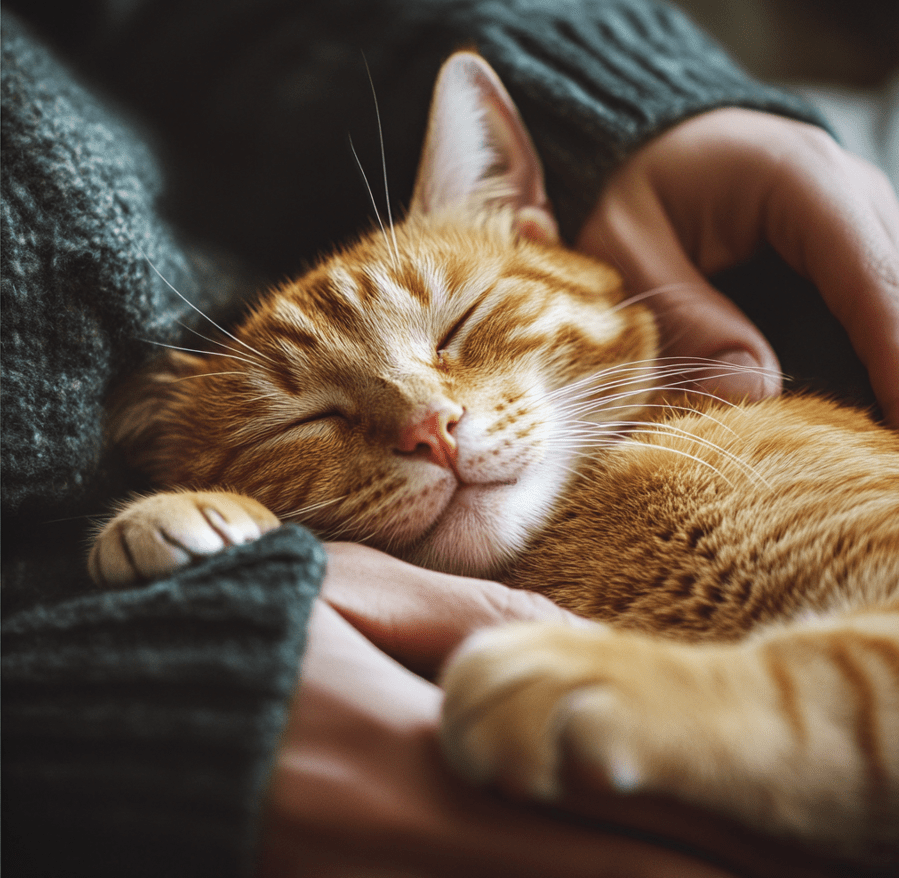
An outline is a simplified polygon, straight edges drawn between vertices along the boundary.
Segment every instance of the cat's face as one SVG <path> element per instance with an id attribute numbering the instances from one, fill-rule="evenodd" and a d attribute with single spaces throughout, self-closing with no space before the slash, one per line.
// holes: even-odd
<path id="1" fill-rule="evenodd" d="M 576 422 L 604 419 L 596 403 L 605 397 L 616 406 L 609 420 L 626 420 L 642 402 L 642 371 L 602 377 L 603 370 L 645 360 L 654 354 L 655 334 L 651 319 L 642 309 L 614 307 L 623 297 L 617 275 L 608 268 L 564 250 L 555 242 L 552 221 L 541 204 L 512 205 L 496 198 L 496 180 L 491 180 L 489 200 L 447 200 L 426 159 L 440 148 L 429 145 L 409 218 L 390 232 L 373 234 L 265 298 L 235 335 L 227 352 L 203 358 L 176 355 L 144 382 L 143 400 L 120 418 L 119 434 L 139 434 L 145 463 L 163 485 L 224 486 L 255 497 L 282 518 L 301 521 L 325 537 L 361 541 L 425 565 L 449 571 L 488 575 L 521 549 L 529 533 L 542 524 L 589 437 Z"/>

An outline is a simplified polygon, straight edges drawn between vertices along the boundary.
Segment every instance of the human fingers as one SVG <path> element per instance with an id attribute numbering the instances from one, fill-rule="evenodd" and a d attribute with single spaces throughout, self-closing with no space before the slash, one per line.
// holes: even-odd
<path id="1" fill-rule="evenodd" d="M 321 597 L 363 634 L 385 652 L 422 673 L 433 674 L 453 649 L 469 634 L 482 628 L 517 620 L 553 620 L 579 624 L 587 623 L 538 594 L 507 587 L 495 582 L 440 573 L 417 567 L 365 546 L 347 543 L 328 543 L 328 566 Z"/>
<path id="2" fill-rule="evenodd" d="M 772 188 L 766 215 L 766 235 L 788 263 L 814 281 L 832 312 L 844 326 L 858 355 L 867 368 L 870 382 L 888 423 L 899 428 L 899 204 L 888 180 L 878 169 L 844 151 L 827 136 L 814 132 L 807 134 L 808 143 L 803 160 L 783 163 L 777 185 Z"/>
<path id="3" fill-rule="evenodd" d="M 664 345 L 659 353 L 673 381 L 689 381 L 692 387 L 731 399 L 761 399 L 781 392 L 781 376 L 777 357 L 767 340 L 733 302 L 709 284 L 689 258 L 649 180 L 638 174 L 614 177 L 583 227 L 577 242 L 577 249 L 616 265 L 628 289 L 644 298 L 656 315 Z M 679 361 L 684 371 L 680 376 L 675 373 Z"/>
<path id="4" fill-rule="evenodd" d="M 415 677 L 379 651 L 333 609 L 320 601 L 313 612 L 301 684 L 293 703 L 269 792 L 269 806 L 264 832 L 262 875 L 274 878 L 297 874 L 362 878 L 472 876 L 539 878 L 546 876 L 679 875 L 685 878 L 721 878 L 722 872 L 698 859 L 595 827 L 566 822 L 563 818 L 507 801 L 465 783 L 447 770 L 436 746 L 435 732 L 439 718 L 440 694 L 434 686 Z"/>

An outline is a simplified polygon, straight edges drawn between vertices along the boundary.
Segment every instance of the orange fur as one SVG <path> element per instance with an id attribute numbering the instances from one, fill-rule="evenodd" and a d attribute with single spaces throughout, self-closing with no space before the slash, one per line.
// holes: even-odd
<path id="1" fill-rule="evenodd" d="M 162 487 L 193 491 L 222 489 L 254 498 L 283 520 L 301 521 L 325 538 L 355 539 L 444 571 L 489 576 L 542 592 L 585 616 L 612 624 L 585 629 L 526 626 L 480 635 L 448 669 L 444 742 L 450 758 L 469 776 L 540 796 L 557 795 L 565 757 L 601 787 L 676 795 L 757 828 L 859 860 L 882 862 L 899 857 L 899 438 L 860 412 L 817 398 L 785 398 L 747 405 L 689 404 L 690 394 L 651 392 L 652 375 L 677 366 L 650 362 L 657 349 L 656 327 L 645 308 L 628 303 L 616 272 L 558 244 L 538 163 L 508 95 L 481 60 L 465 54 L 450 59 L 438 84 L 423 163 L 409 219 L 388 233 L 374 232 L 262 299 L 233 337 L 207 356 L 172 354 L 126 387 L 113 410 L 110 433 Z M 152 541 L 152 572 L 158 572 L 158 546 L 170 541 L 164 512 L 137 504 L 102 533 L 92 562 L 98 579 L 113 582 L 141 577 L 142 541 Z M 177 520 L 209 522 L 216 495 L 203 494 Z M 452 110 L 468 106 L 464 144 L 454 147 Z M 462 194 L 455 190 L 460 164 L 475 183 Z M 469 140 L 479 137 L 480 168 L 470 166 Z M 197 495 L 167 494 L 172 508 Z M 259 532 L 255 511 L 242 534 Z M 673 384 L 692 375 L 685 363 Z"/>

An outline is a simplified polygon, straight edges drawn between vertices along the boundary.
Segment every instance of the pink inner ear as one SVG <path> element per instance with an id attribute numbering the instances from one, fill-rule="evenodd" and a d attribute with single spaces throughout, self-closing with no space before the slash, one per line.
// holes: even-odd
<path id="1" fill-rule="evenodd" d="M 426 215 L 457 205 L 486 206 L 502 202 L 513 208 L 517 216 L 517 226 L 522 237 L 537 241 L 557 240 L 558 234 L 544 190 L 542 170 L 536 151 L 512 100 L 497 76 L 484 59 L 470 52 L 461 52 L 454 55 L 444 64 L 435 87 L 425 145 L 410 212 Z"/>
<path id="2" fill-rule="evenodd" d="M 559 239 L 558 229 L 555 221 L 551 214 L 546 209 L 529 207 L 525 207 L 520 210 L 516 219 L 516 231 L 521 238 L 540 243 L 556 243 Z"/>

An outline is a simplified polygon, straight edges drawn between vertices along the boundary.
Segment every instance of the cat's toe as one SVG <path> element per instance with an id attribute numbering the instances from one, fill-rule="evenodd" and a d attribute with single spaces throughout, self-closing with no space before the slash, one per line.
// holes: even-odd
<path id="1" fill-rule="evenodd" d="M 665 694 L 679 701 L 685 670 L 673 675 L 667 647 L 596 624 L 582 628 L 550 623 L 514 624 L 478 634 L 466 642 L 447 668 L 443 681 L 446 692 L 442 730 L 443 749 L 456 768 L 474 782 L 495 784 L 509 792 L 544 799 L 555 799 L 563 793 L 563 779 L 576 772 L 579 787 L 628 793 L 656 788 L 680 734 Z"/>
<path id="2" fill-rule="evenodd" d="M 206 555 L 213 554 L 228 547 L 256 539 L 279 524 L 277 517 L 257 501 L 242 495 L 223 492 L 180 492 L 156 494 L 133 502 L 106 524 L 95 541 L 88 563 L 90 573 L 95 582 L 104 586 L 121 586 L 157 578 Z"/>
<path id="3" fill-rule="evenodd" d="M 460 772 L 474 782 L 496 784 L 510 793 L 544 799 L 556 798 L 561 792 L 559 773 L 562 756 L 562 738 L 568 719 L 568 701 L 577 695 L 583 682 L 583 669 L 566 666 L 559 642 L 583 633 L 565 626 L 522 623 L 482 632 L 469 639 L 447 668 L 442 682 L 446 691 L 441 734 L 443 747 L 448 759 Z M 606 629 L 598 625 L 586 632 L 594 637 L 606 637 Z"/>

